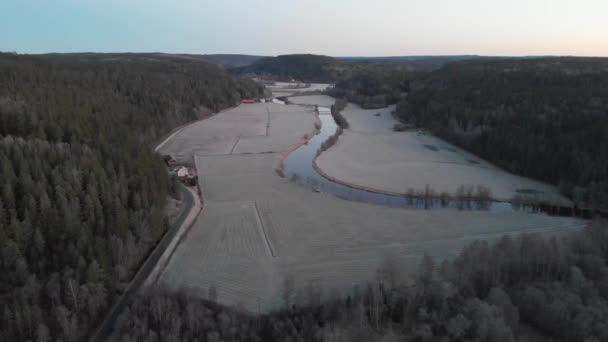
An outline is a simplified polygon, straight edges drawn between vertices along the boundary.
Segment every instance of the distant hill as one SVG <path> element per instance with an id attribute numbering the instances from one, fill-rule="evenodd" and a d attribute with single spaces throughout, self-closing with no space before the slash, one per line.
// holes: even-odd
<path id="1" fill-rule="evenodd" d="M 79 57 L 91 60 L 125 60 L 132 59 L 153 61 L 186 59 L 203 61 L 217 65 L 227 69 L 251 65 L 265 56 L 260 56 L 233 54 L 211 54 L 207 55 L 199 54 L 173 54 L 156 52 L 142 53 L 94 53 L 84 52 L 82 53 L 66 53 L 68 54 L 56 53 L 46 54 L 47 56 L 62 57 Z"/>
<path id="2" fill-rule="evenodd" d="M 231 68 L 247 66 L 252 64 L 263 58 L 267 58 L 264 56 L 247 55 L 233 54 L 212 54 L 208 55 L 192 55 L 197 56 L 207 61 L 215 64 L 220 65 L 225 68 Z"/>
<path id="3" fill-rule="evenodd" d="M 448 55 L 444 56 L 440 55 L 437 56 L 429 55 L 427 56 L 390 56 L 368 57 L 363 56 L 361 57 L 337 57 L 338 59 L 346 61 L 365 62 L 421 62 L 419 61 L 430 62 L 440 64 L 444 64 L 449 62 L 453 62 L 457 61 L 474 59 L 483 58 L 482 56 L 476 55 Z"/>
<path id="4" fill-rule="evenodd" d="M 303 82 L 333 83 L 350 78 L 357 74 L 364 73 L 369 73 L 371 69 L 381 68 L 383 73 L 387 69 L 392 69 L 396 68 L 400 71 L 432 71 L 438 69 L 447 63 L 457 61 L 480 58 L 479 56 L 408 56 L 386 57 L 332 57 L 320 55 L 304 54 L 296 54 L 262 58 L 257 60 L 252 64 L 231 69 L 233 73 L 243 76 L 254 76 L 272 79 L 278 81 L 289 81 L 293 80 Z"/>
<path id="5" fill-rule="evenodd" d="M 278 81 L 288 81 L 293 80 L 305 82 L 332 83 L 349 71 L 350 67 L 348 62 L 327 56 L 307 54 L 297 54 L 293 55 L 285 55 L 260 59 L 251 65 L 237 68 L 230 70 L 237 75 L 248 75 L 271 78 Z"/>
<path id="6" fill-rule="evenodd" d="M 485 58 L 477 55 L 453 55 L 449 56 L 392 56 L 370 57 L 336 57 L 339 59 L 347 62 L 381 64 L 401 64 L 408 65 L 411 70 L 420 71 L 432 71 L 440 68 L 444 65 L 451 62 L 483 58 Z"/>

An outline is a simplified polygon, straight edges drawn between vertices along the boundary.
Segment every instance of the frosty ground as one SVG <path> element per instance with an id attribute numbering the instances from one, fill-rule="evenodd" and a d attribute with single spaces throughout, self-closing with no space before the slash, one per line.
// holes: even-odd
<path id="1" fill-rule="evenodd" d="M 377 110 L 365 110 L 350 103 L 342 113 L 349 123 L 349 129 L 344 130 L 337 143 L 317 159 L 317 165 L 326 174 L 349 183 L 360 185 L 371 189 L 405 194 L 410 189 L 423 190 L 427 185 L 438 193 L 443 192 L 455 194 L 460 185 L 483 185 L 491 189 L 493 199 L 509 202 L 515 195 L 534 192 L 540 200 L 567 205 L 571 202 L 561 195 L 554 186 L 511 174 L 474 155 L 429 134 L 417 131 L 395 132 L 391 129 L 398 122 L 390 115 L 394 107 Z"/>
<path id="2" fill-rule="evenodd" d="M 314 124 L 317 120 L 313 109 L 296 106 L 287 106 L 271 103 L 257 103 L 240 106 L 188 126 L 179 131 L 158 151 L 162 154 L 170 154 L 180 159 L 186 159 L 196 155 L 214 155 L 280 152 L 296 142 L 305 134 L 314 132 Z"/>
<path id="3" fill-rule="evenodd" d="M 271 86 L 266 87 L 272 92 L 274 98 L 281 97 L 287 97 L 299 94 L 314 92 L 324 91 L 331 87 L 331 84 L 314 83 L 306 84 L 291 82 L 276 82 Z"/>
<path id="4" fill-rule="evenodd" d="M 238 306 L 253 312 L 266 311 L 282 305 L 283 284 L 286 278 L 294 278 L 296 300 L 304 301 L 312 287 L 327 295 L 350 292 L 354 285 L 374 279 L 379 264 L 388 259 L 394 260 L 403 271 L 415 270 L 423 254 L 428 253 L 437 260 L 454 255 L 466 244 L 478 239 L 494 239 L 505 234 L 532 232 L 560 235 L 580 229 L 585 222 L 575 219 L 520 212 L 444 211 L 404 210 L 342 200 L 327 194 L 313 192 L 278 176 L 274 170 L 279 152 L 314 130 L 315 116 L 309 107 L 258 104 L 241 106 L 186 128 L 163 147 L 163 151 L 195 156 L 204 202 L 204 211 L 179 245 L 158 280 L 172 288 L 189 287 L 205 297 L 212 286 L 216 288 L 219 303 Z M 351 115 L 354 135 L 357 128 L 357 115 Z M 435 168 L 442 168 L 447 163 L 437 163 Z M 430 154 L 437 152 L 425 149 Z"/>

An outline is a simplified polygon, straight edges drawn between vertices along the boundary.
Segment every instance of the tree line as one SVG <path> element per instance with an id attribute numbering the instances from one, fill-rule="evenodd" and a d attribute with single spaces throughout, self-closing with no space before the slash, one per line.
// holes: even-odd
<path id="1" fill-rule="evenodd" d="M 479 60 L 454 63 L 410 82 L 411 92 L 398 104 L 397 113 L 405 122 L 431 129 L 435 134 L 472 152 L 512 172 L 557 185 L 562 193 L 571 198 L 580 206 L 608 209 L 608 102 L 608 59 L 592 58 L 548 58 L 544 59 L 519 59 Z"/>
<path id="2" fill-rule="evenodd" d="M 544 181 L 558 186 L 561 193 L 572 199 L 581 207 L 608 209 L 608 146 L 606 139 L 608 132 L 608 58 L 504 58 L 500 59 L 480 58 L 472 60 L 449 63 L 437 71 L 411 70 L 397 63 L 372 64 L 360 68 L 336 83 L 336 87 L 329 91 L 329 95 L 355 103 L 365 108 L 378 108 L 397 103 L 396 115 L 407 124 L 431 129 L 433 133 L 514 173 Z"/>
<path id="3" fill-rule="evenodd" d="M 602 341 L 608 338 L 608 222 L 599 220 L 591 223 L 585 230 L 567 238 L 548 238 L 535 234 L 526 234 L 515 237 L 506 236 L 494 242 L 477 241 L 466 247 L 456 258 L 437 264 L 427 255 L 422 259 L 418 270 L 413 276 L 405 276 L 397 259 L 388 258 L 378 269 L 376 280 L 364 286 L 357 286 L 340 297 L 322 296 L 322 289 L 309 287 L 303 300 L 295 301 L 293 295 L 294 279 L 285 278 L 283 295 L 284 308 L 262 315 L 255 315 L 216 304 L 212 295 L 206 300 L 186 290 L 172 291 L 162 288 L 153 288 L 137 297 L 119 319 L 117 334 L 121 341 L 401 341 L 504 341 L 527 340 Z"/>
<path id="4" fill-rule="evenodd" d="M 404 63 L 366 63 L 360 65 L 347 77 L 340 79 L 336 84 L 334 88 L 329 90 L 329 95 L 355 103 L 366 109 L 372 109 L 383 108 L 397 103 L 406 95 L 409 90 L 410 80 L 415 79 L 421 72 Z"/>
<path id="5" fill-rule="evenodd" d="M 173 127 L 198 118 L 202 115 L 239 103 L 240 98 L 261 96 L 264 89 L 252 82 L 233 78 L 213 65 L 190 59 L 119 54 L 102 55 L 92 54 L 31 56 L 0 53 L 0 274 L 0 341 L 76 341 L 85 339 L 129 281 L 147 254 L 166 230 L 165 205 L 172 186 L 161 159 L 152 150 L 153 144 Z"/>

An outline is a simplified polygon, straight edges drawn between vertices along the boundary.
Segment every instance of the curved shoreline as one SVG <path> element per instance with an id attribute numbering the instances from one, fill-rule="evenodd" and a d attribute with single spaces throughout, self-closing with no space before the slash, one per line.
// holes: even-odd
<path id="1" fill-rule="evenodd" d="M 303 138 L 300 139 L 300 141 L 290 146 L 286 149 L 280 153 L 275 166 L 275 170 L 282 178 L 283 176 L 284 162 L 290 154 L 296 150 L 300 147 L 306 144 L 315 136 L 320 133 L 320 128 L 321 122 L 319 118 L 319 114 L 318 111 L 315 111 L 315 127 L 313 131 L 305 134 Z M 319 128 L 316 126 L 319 125 Z"/>
<path id="2" fill-rule="evenodd" d="M 316 172 L 320 174 L 323 177 L 332 182 L 340 184 L 354 189 L 368 192 L 373 193 L 386 195 L 393 196 L 407 196 L 404 194 L 393 192 L 380 190 L 368 187 L 347 182 L 334 177 L 329 175 L 322 170 L 317 164 L 317 160 L 319 156 L 315 157 L 312 162 L 312 165 Z"/>
<path id="3" fill-rule="evenodd" d="M 391 197 L 394 199 L 399 198 L 396 203 L 402 202 L 403 198 L 408 201 L 408 205 L 396 205 L 399 207 L 427 209 L 441 209 L 470 210 L 471 203 L 479 203 L 480 207 L 473 210 L 496 210 L 501 211 L 506 209 L 511 210 L 541 211 L 552 215 L 586 217 L 590 216 L 587 211 L 579 212 L 575 209 L 567 206 L 545 203 L 528 202 L 526 201 L 520 203 L 507 200 L 494 198 L 484 199 L 473 198 L 455 199 L 451 193 L 448 198 L 435 194 L 428 197 L 418 195 L 414 195 L 409 192 L 405 193 L 400 193 L 388 190 L 382 190 L 349 182 L 330 175 L 323 170 L 319 165 L 317 161 L 320 155 L 336 143 L 344 130 L 341 130 L 326 138 L 320 145 L 322 149 L 317 154 L 313 156 L 310 167 L 317 176 L 329 182 L 342 187 L 366 193 L 372 196 L 382 196 Z M 280 177 L 285 177 L 284 163 L 294 151 L 306 144 L 317 135 L 322 133 L 323 127 L 315 130 L 312 134 L 308 134 L 299 142 L 291 146 L 281 153 L 277 161 L 276 170 Z M 345 197 L 333 191 L 328 191 L 343 199 L 352 200 L 350 195 Z M 412 204 L 411 199 L 420 200 L 425 200 L 424 205 Z M 331 139 L 333 140 L 331 146 L 324 146 L 322 145 Z M 373 199 L 370 203 L 382 204 Z M 317 118 L 319 118 L 319 112 L 317 112 Z M 427 207 L 429 205 L 434 208 Z M 390 206 L 394 205 L 383 204 Z"/>

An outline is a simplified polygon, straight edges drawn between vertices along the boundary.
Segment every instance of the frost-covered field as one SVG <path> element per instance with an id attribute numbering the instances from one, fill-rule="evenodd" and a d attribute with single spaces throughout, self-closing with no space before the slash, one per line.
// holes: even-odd
<path id="1" fill-rule="evenodd" d="M 528 192 L 533 189 L 538 192 L 539 199 L 565 204 L 571 203 L 558 193 L 557 189 L 553 186 L 515 175 L 505 171 L 436 137 L 415 131 L 407 132 L 393 132 L 392 127 L 396 122 L 391 116 L 392 107 L 381 110 L 364 110 L 355 105 L 350 104 L 342 113 L 351 126 L 339 138 L 337 144 L 319 156 L 317 163 L 319 168 L 332 177 L 351 183 L 382 191 L 405 193 L 411 188 L 417 190 L 424 189 L 427 184 L 437 192 L 447 192 L 454 194 L 460 185 L 484 185 L 490 188 L 495 199 L 502 200 L 510 200 L 519 192 Z"/>
<path id="2" fill-rule="evenodd" d="M 247 153 L 257 153 L 280 152 L 296 142 L 305 134 L 313 131 L 316 117 L 312 109 L 296 106 L 287 106 L 271 103 L 256 103 L 236 107 L 209 118 L 185 127 L 176 134 L 158 151 L 162 154 L 170 154 L 180 158 L 187 158 L 194 155 L 217 155 Z"/>
<path id="3" fill-rule="evenodd" d="M 318 91 L 324 91 L 333 86 L 332 84 L 327 84 L 312 83 L 308 85 L 300 83 L 276 82 L 274 85 L 266 87 L 272 92 L 274 98 L 281 97 L 286 97 L 293 96 L 298 94 L 303 93 Z"/>
<path id="4" fill-rule="evenodd" d="M 184 239 L 180 243 L 158 280 L 172 288 L 189 287 L 206 297 L 210 287 L 215 287 L 219 302 L 243 307 L 253 312 L 266 311 L 281 305 L 284 280 L 289 277 L 295 280 L 294 300 L 303 301 L 310 296 L 309 285 L 326 295 L 349 292 L 355 284 L 362 284 L 374 278 L 378 267 L 387 259 L 397 262 L 404 271 L 416 269 L 423 254 L 428 253 L 439 260 L 457 254 L 463 246 L 477 239 L 493 240 L 505 234 L 516 235 L 523 232 L 537 232 L 560 235 L 580 229 L 585 223 L 580 220 L 519 212 L 443 211 L 404 210 L 342 200 L 327 194 L 313 192 L 279 177 L 274 170 L 280 152 L 300 140 L 303 135 L 311 132 L 317 119 L 310 108 L 294 105 L 257 104 L 243 105 L 187 127 L 179 132 L 162 147 L 161 153 L 194 154 L 204 201 L 204 210 Z M 390 157 L 402 168 L 417 160 L 427 166 L 419 177 L 435 171 L 438 178 L 446 177 L 446 165 L 462 163 L 463 158 L 474 158 L 432 137 L 390 132 L 390 110 L 365 112 L 353 107 L 345 113 L 352 126 L 335 147 L 324 153 L 322 157 L 341 151 L 349 158 L 360 157 L 359 163 L 368 165 L 375 160 L 377 170 L 391 169 Z M 479 160 L 478 168 L 502 172 Z M 352 144 L 367 152 L 358 154 L 347 148 Z M 397 149 L 389 145 L 403 147 L 404 142 L 412 145 L 404 149 Z M 429 150 L 424 144 L 438 146 L 437 150 Z M 340 170 L 345 174 L 353 170 Z"/>
<path id="5" fill-rule="evenodd" d="M 335 98 L 325 95 L 310 95 L 306 96 L 299 96 L 289 97 L 288 100 L 290 103 L 304 105 L 317 105 L 325 107 L 331 107 L 335 102 Z"/>
<path id="6" fill-rule="evenodd" d="M 267 310 L 281 305 L 283 281 L 288 276 L 292 276 L 300 292 L 311 284 L 325 295 L 338 292 L 350 291 L 354 285 L 373 279 L 377 268 L 385 259 L 390 258 L 400 263 L 403 270 L 415 270 L 425 252 L 439 259 L 457 254 L 462 246 L 476 239 L 494 239 L 504 234 L 517 234 L 523 232 L 541 232 L 560 235 L 578 229 L 585 223 L 576 219 L 551 217 L 544 215 L 519 212 L 471 212 L 408 210 L 391 208 L 341 200 L 327 194 L 312 192 L 277 176 L 273 170 L 278 154 L 247 154 L 243 155 L 201 156 L 196 158 L 205 204 L 204 212 L 180 245 L 161 277 L 160 281 L 174 288 L 185 286 L 197 290 L 204 297 L 210 286 L 216 287 L 220 303 L 239 305 L 254 312 Z"/>
<path id="7" fill-rule="evenodd" d="M 275 82 L 275 84 L 267 87 L 269 89 L 273 91 L 280 91 L 303 92 L 316 91 L 323 91 L 333 86 L 331 84 L 317 83 L 312 83 L 308 84 L 292 82 Z"/>

